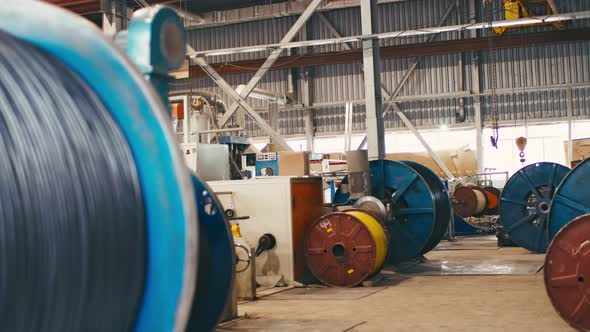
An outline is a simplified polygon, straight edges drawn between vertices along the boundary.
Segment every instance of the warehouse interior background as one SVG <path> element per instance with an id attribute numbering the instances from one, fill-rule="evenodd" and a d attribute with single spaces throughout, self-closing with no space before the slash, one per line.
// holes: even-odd
<path id="1" fill-rule="evenodd" d="M 0 0 L 0 167 L 0 331 L 20 332 L 109 331 L 166 332 L 279 331 L 283 332 L 478 331 L 590 331 L 590 0 Z"/>

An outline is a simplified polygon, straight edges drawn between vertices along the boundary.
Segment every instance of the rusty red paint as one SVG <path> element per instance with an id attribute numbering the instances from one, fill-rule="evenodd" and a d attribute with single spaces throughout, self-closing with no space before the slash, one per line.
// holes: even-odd
<path id="1" fill-rule="evenodd" d="M 309 269 L 316 278 L 327 285 L 338 287 L 352 287 L 358 285 L 373 273 L 376 253 L 376 244 L 369 230 L 361 221 L 350 215 L 341 212 L 337 212 L 326 215 L 315 221 L 306 235 L 305 246 L 305 255 Z"/>
<path id="2" fill-rule="evenodd" d="M 544 277 L 547 292 L 555 309 L 566 322 L 579 331 L 590 331 L 590 214 L 576 218 L 566 225 L 555 237 L 550 245 L 546 255 Z"/>

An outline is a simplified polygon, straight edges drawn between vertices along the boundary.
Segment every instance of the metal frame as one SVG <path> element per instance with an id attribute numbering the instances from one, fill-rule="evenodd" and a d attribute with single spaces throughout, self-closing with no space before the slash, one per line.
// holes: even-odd
<path id="1" fill-rule="evenodd" d="M 252 91 L 260 81 L 265 74 L 269 71 L 272 66 L 278 59 L 284 49 L 275 49 L 268 57 L 264 63 L 259 69 L 239 95 L 242 98 L 247 98 Z M 279 45 L 282 45 L 291 42 L 313 14 L 315 9 L 321 4 L 322 0 L 313 0 L 307 8 L 283 38 Z M 221 119 L 219 123 L 219 127 L 223 128 L 237 110 L 239 106 L 236 104 L 232 104 Z"/>
<path id="2" fill-rule="evenodd" d="M 292 148 L 287 143 L 282 136 L 278 133 L 257 113 L 255 109 L 251 106 L 236 92 L 232 88 L 203 58 L 194 58 L 195 62 L 204 69 L 211 78 L 221 89 L 225 91 L 234 102 L 245 111 L 247 115 L 251 117 L 261 128 L 265 132 L 269 135 L 271 139 L 282 148 L 288 151 L 292 151 Z M 222 129 L 220 123 L 219 125 L 220 129 Z"/>
<path id="3" fill-rule="evenodd" d="M 245 100 L 264 76 L 278 59 L 284 49 L 278 48 L 273 51 L 242 91 L 238 94 L 233 89 L 206 61 L 203 57 L 191 57 L 213 80 L 220 88 L 230 95 L 234 102 L 219 121 L 219 128 L 223 128 L 229 121 L 238 108 L 242 108 L 261 128 L 264 131 L 270 136 L 273 141 L 287 151 L 293 151 L 282 137 L 261 117 L 256 112 Z M 280 43 L 282 45 L 291 42 L 299 32 L 305 25 L 314 12 L 317 7 L 321 4 L 323 0 L 312 0 L 303 13 L 289 30 Z M 192 49 L 191 53 L 196 53 Z"/>
<path id="4" fill-rule="evenodd" d="M 472 23 L 447 26 L 433 27 L 429 27 L 413 30 L 405 30 L 365 35 L 359 35 L 340 38 L 295 42 L 258 45 L 191 52 L 186 55 L 191 57 L 209 57 L 214 56 L 257 52 L 267 50 L 290 49 L 317 46 L 336 45 L 351 42 L 357 42 L 374 39 L 390 39 L 432 35 L 454 32 L 469 31 L 518 26 L 542 23 L 552 23 L 585 19 L 590 18 L 590 11 L 578 11 L 580 12 L 565 13 L 550 15 L 529 17 L 513 20 L 507 20 L 490 22 Z"/>

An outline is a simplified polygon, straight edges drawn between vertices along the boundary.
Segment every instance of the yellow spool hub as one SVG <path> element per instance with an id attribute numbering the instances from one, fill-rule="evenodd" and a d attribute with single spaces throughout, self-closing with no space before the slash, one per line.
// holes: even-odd
<path id="1" fill-rule="evenodd" d="M 358 210 L 352 211 L 345 211 L 345 213 L 350 215 L 356 218 L 364 224 L 370 232 L 375 242 L 376 248 L 376 257 L 374 267 L 372 273 L 376 272 L 383 266 L 387 254 L 388 242 L 386 234 L 381 223 L 369 214 Z"/>

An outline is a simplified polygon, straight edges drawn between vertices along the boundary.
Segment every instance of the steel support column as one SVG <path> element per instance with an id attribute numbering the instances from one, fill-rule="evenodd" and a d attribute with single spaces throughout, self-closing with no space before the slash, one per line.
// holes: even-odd
<path id="1" fill-rule="evenodd" d="M 204 69 L 211 78 L 223 91 L 227 93 L 232 100 L 243 109 L 250 118 L 257 123 L 257 124 L 271 139 L 273 141 L 286 151 L 293 151 L 281 135 L 274 130 L 245 100 L 245 99 L 238 94 L 203 58 L 194 58 L 194 61 L 202 68 Z"/>
<path id="2" fill-rule="evenodd" d="M 247 98 L 252 91 L 260 81 L 265 74 L 271 69 L 273 65 L 279 58 L 283 50 L 284 49 L 275 49 L 266 60 L 239 95 L 242 98 Z M 306 9 L 283 38 L 280 43 L 283 44 L 291 42 L 312 15 L 317 7 L 321 4 L 323 0 L 312 0 Z M 240 107 L 238 103 L 233 103 L 220 120 L 219 123 L 220 128 L 223 128 L 229 121 L 238 108 Z"/>
<path id="3" fill-rule="evenodd" d="M 573 148 L 572 135 L 573 127 L 572 129 L 573 123 L 573 89 L 570 85 L 567 90 L 567 108 L 568 130 L 568 138 L 567 155 L 570 165 L 566 165 L 571 168 L 571 163 L 573 160 Z"/>
<path id="4" fill-rule="evenodd" d="M 409 66 L 404 75 L 392 93 L 386 94 L 387 104 L 383 112 L 383 118 L 393 108 L 395 112 L 400 111 L 399 106 L 395 102 L 395 100 L 399 95 L 405 85 L 414 72 L 418 65 L 422 60 L 425 56 L 420 56 Z M 455 3 L 451 3 L 447 9 L 438 23 L 438 26 L 442 26 L 446 21 L 452 12 L 453 8 L 455 7 Z M 431 43 L 438 35 L 431 35 L 424 44 Z M 367 136 L 361 142 L 359 149 L 363 149 L 367 141 Z M 430 147 L 425 146 L 426 150 L 431 150 Z"/>
<path id="5" fill-rule="evenodd" d="M 395 101 L 391 94 L 381 82 L 381 90 L 384 97 L 388 100 L 388 104 L 392 104 L 391 106 L 406 126 L 416 137 L 446 176 L 450 179 L 453 175 L 446 165 L 433 150 L 403 111 L 399 107 L 399 106 Z M 317 15 L 323 23 L 331 32 L 336 38 L 341 38 L 342 36 L 330 21 L 322 13 L 318 13 Z M 443 16 L 439 24 L 442 25 L 449 16 L 454 5 L 453 3 Z M 402 81 L 398 84 L 402 86 L 407 82 L 407 79 L 416 66 L 411 66 L 404 77 L 408 77 Z M 365 147 L 367 140 L 367 136 L 365 136 L 358 149 L 362 149 Z M 353 49 L 349 43 L 342 43 L 343 47 L 348 50 Z M 420 58 L 416 61 L 418 62 L 423 58 Z"/>
<path id="6" fill-rule="evenodd" d="M 103 12 L 102 17 L 102 27 L 103 33 L 108 35 L 112 35 L 127 28 L 127 2 L 122 0 L 101 0 L 100 3 L 101 11 Z"/>
<path id="7" fill-rule="evenodd" d="M 476 156 L 478 173 L 484 173 L 484 156 L 483 152 L 484 148 L 483 143 L 483 120 L 480 95 L 481 89 L 479 59 L 478 52 L 474 50 L 471 54 L 471 62 L 472 82 L 471 93 L 477 95 L 473 97 L 474 113 L 476 144 Z M 469 0 L 469 15 L 470 23 L 475 23 L 477 18 L 476 1 L 474 0 Z M 470 38 L 477 38 L 477 31 L 470 31 Z"/>
<path id="8" fill-rule="evenodd" d="M 379 55 L 379 43 L 378 39 L 367 39 L 362 42 L 363 50 L 363 59 L 364 77 L 366 108 L 366 125 L 368 141 L 368 154 L 369 160 L 375 160 L 384 159 L 385 155 L 385 136 L 382 103 L 381 82 L 381 69 Z M 377 0 L 361 0 L 361 23 L 363 35 L 372 35 L 377 29 L 376 19 L 377 15 Z"/>

